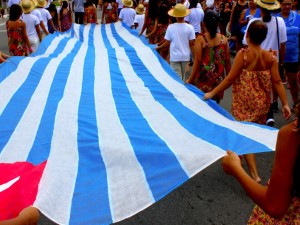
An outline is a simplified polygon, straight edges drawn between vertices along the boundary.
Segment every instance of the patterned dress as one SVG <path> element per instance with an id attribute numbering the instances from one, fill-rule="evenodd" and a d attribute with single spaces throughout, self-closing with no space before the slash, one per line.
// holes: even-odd
<path id="1" fill-rule="evenodd" d="M 85 10 L 84 17 L 84 21 L 87 23 L 94 23 L 98 22 L 96 20 L 96 8 L 94 7 L 86 7 Z"/>
<path id="2" fill-rule="evenodd" d="M 105 2 L 107 3 L 104 3 L 103 9 L 104 19 L 106 24 L 117 22 L 118 18 L 118 6 L 116 2 L 110 2 L 112 3 Z"/>
<path id="3" fill-rule="evenodd" d="M 221 41 L 219 45 L 213 47 L 209 47 L 208 42 L 204 34 L 200 34 L 204 39 L 206 43 L 206 47 L 203 49 L 202 56 L 202 61 L 200 66 L 200 70 L 194 81 L 195 86 L 196 86 L 205 93 L 210 92 L 223 81 L 224 77 L 225 65 L 225 50 L 226 46 L 224 45 L 223 38 L 225 36 L 221 36 Z M 224 92 L 220 92 L 220 93 L 213 98 L 213 99 L 219 103 L 222 98 L 223 98 Z"/>
<path id="4" fill-rule="evenodd" d="M 7 21 L 6 24 L 8 38 L 8 42 L 9 50 L 10 54 L 14 56 L 27 56 L 27 48 L 26 43 L 23 36 L 23 28 L 19 26 L 20 22 L 18 21 L 17 20 L 13 26 L 9 28 L 8 25 L 9 21 Z"/>
<path id="5" fill-rule="evenodd" d="M 266 119 L 270 104 L 271 100 L 271 89 L 272 85 L 271 80 L 271 74 L 269 70 L 261 71 L 251 71 L 243 70 L 241 75 L 235 81 L 232 86 L 232 114 L 238 121 L 242 121 L 253 122 L 260 124 L 265 124 Z M 247 59 L 247 53 L 248 49 L 241 49 L 244 53 L 244 66 Z"/>
<path id="6" fill-rule="evenodd" d="M 72 25 L 72 15 L 71 11 L 68 10 L 67 13 L 64 14 L 63 12 L 61 15 L 61 31 L 64 32 L 70 29 Z"/>
<path id="7" fill-rule="evenodd" d="M 300 223 L 300 199 L 296 197 L 294 197 L 288 210 L 284 217 L 280 220 L 275 219 L 271 217 L 263 211 L 260 207 L 256 206 L 255 206 L 247 224 L 248 225 L 299 225 Z"/>

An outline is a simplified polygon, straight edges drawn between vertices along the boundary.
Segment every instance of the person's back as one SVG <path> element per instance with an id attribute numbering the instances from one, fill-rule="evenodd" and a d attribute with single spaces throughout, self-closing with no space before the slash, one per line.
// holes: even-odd
<path id="1" fill-rule="evenodd" d="M 134 9 L 133 9 L 128 6 L 128 7 L 123 8 L 120 12 L 119 19 L 120 20 L 126 24 L 126 25 L 130 27 L 130 26 L 134 24 L 134 20 L 136 13 Z M 123 3 L 124 5 L 124 2 Z"/>

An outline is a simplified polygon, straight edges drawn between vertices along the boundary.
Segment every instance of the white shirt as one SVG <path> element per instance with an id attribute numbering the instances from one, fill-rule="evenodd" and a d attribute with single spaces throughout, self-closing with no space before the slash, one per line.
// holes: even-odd
<path id="1" fill-rule="evenodd" d="M 137 23 L 138 25 L 136 29 L 138 32 L 139 33 L 140 33 L 144 24 L 144 22 L 145 14 L 136 14 L 135 18 L 134 23 Z M 144 36 L 146 32 L 146 29 L 143 34 Z"/>
<path id="2" fill-rule="evenodd" d="M 123 5 L 122 0 L 116 0 L 116 1 L 118 4 L 118 9 L 122 9 L 123 7 Z"/>
<path id="3" fill-rule="evenodd" d="M 186 9 L 189 9 L 190 5 L 190 4 L 189 0 L 188 0 L 184 2 L 184 7 L 185 5 Z M 202 7 L 200 3 L 199 4 L 198 2 L 196 7 L 200 9 L 202 9 Z"/>
<path id="4" fill-rule="evenodd" d="M 74 12 L 84 12 L 84 4 L 85 0 L 73 0 L 74 6 Z"/>
<path id="5" fill-rule="evenodd" d="M 189 61 L 190 59 L 190 53 L 189 41 L 195 39 L 195 34 L 194 29 L 190 24 L 184 23 L 173 23 L 168 26 L 166 33 L 164 38 L 169 41 L 170 41 L 170 61 L 174 62 Z"/>
<path id="6" fill-rule="evenodd" d="M 52 0 L 47 0 L 47 6 L 46 4 L 45 8 L 49 8 L 50 4 L 54 1 Z"/>
<path id="7" fill-rule="evenodd" d="M 274 16 L 272 16 L 271 20 L 268 22 L 264 24 L 266 24 L 268 28 L 268 32 L 265 40 L 261 43 L 261 47 L 266 50 L 270 50 L 270 49 L 279 51 L 278 50 L 277 31 L 276 20 Z M 286 28 L 285 24 L 283 19 L 277 17 L 278 24 L 279 38 L 279 45 L 287 41 Z M 262 20 L 262 18 L 254 18 L 250 20 L 246 29 L 246 33 L 250 24 L 254 21 L 257 20 Z M 243 44 L 247 45 L 246 39 L 246 35 L 244 35 L 243 42 Z M 279 55 L 280 54 L 276 55 L 279 56 Z"/>
<path id="8" fill-rule="evenodd" d="M 29 14 L 25 14 L 23 13 L 21 17 L 22 21 L 25 22 L 26 26 L 26 29 L 27 35 L 29 39 L 34 38 L 38 38 L 38 34 L 37 33 L 36 28 L 35 26 L 40 24 L 39 19 L 34 15 L 30 13 Z"/>
<path id="9" fill-rule="evenodd" d="M 136 13 L 136 11 L 134 9 L 130 8 L 124 8 L 122 9 L 121 9 L 120 13 L 119 18 L 122 19 L 122 23 L 123 22 L 128 26 L 130 27 L 134 22 L 135 17 Z"/>
<path id="10" fill-rule="evenodd" d="M 187 16 L 186 16 L 184 20 L 193 26 L 194 28 L 195 33 L 200 33 L 201 31 L 201 27 L 200 25 L 203 20 L 204 16 L 204 11 L 201 9 L 197 8 L 194 8 L 190 9 L 190 14 Z"/>
<path id="11" fill-rule="evenodd" d="M 48 32 L 48 20 L 52 19 L 52 17 L 49 11 L 44 8 L 37 8 L 41 14 L 43 21 L 44 25 Z"/>
<path id="12" fill-rule="evenodd" d="M 7 6 L 8 6 L 9 9 L 13 4 L 19 4 L 20 2 L 20 0 L 8 0 Z"/>

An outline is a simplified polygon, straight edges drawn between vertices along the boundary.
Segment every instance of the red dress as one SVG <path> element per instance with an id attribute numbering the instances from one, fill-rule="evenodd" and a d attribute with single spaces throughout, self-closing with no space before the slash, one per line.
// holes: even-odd
<path id="1" fill-rule="evenodd" d="M 8 22 L 7 20 L 6 25 L 8 38 L 8 42 L 9 50 L 10 54 L 14 56 L 27 56 L 27 48 L 26 43 L 23 36 L 23 29 L 24 28 L 20 27 L 20 21 L 16 21 L 12 27 L 8 27 L 9 20 Z"/>
<path id="2" fill-rule="evenodd" d="M 116 2 L 109 3 L 107 2 L 105 3 L 104 4 L 103 9 L 104 19 L 106 24 L 117 22 L 118 18 L 118 6 Z"/>
<path id="3" fill-rule="evenodd" d="M 202 56 L 202 60 L 199 72 L 196 77 L 194 82 L 197 87 L 205 93 L 210 92 L 223 81 L 224 77 L 225 65 L 225 49 L 226 47 L 223 42 L 223 34 L 221 37 L 221 41 L 219 45 L 211 47 L 209 47 L 208 42 L 205 35 L 198 35 L 203 37 L 206 43 L 206 47 L 203 49 Z M 213 98 L 213 99 L 219 103 L 222 98 L 223 98 L 224 92 L 220 92 L 220 93 Z"/>
<path id="4" fill-rule="evenodd" d="M 70 29 L 72 25 L 72 16 L 71 11 L 68 10 L 67 13 L 63 14 L 65 13 L 62 13 L 61 22 L 61 31 L 64 32 Z"/>

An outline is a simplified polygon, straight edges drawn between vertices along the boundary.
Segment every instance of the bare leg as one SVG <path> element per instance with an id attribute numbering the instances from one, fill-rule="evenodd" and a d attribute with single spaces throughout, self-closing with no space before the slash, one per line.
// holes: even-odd
<path id="1" fill-rule="evenodd" d="M 250 175 L 256 182 L 260 183 L 261 181 L 261 179 L 258 174 L 256 164 L 255 155 L 253 154 L 246 154 L 244 155 L 249 171 Z"/>

